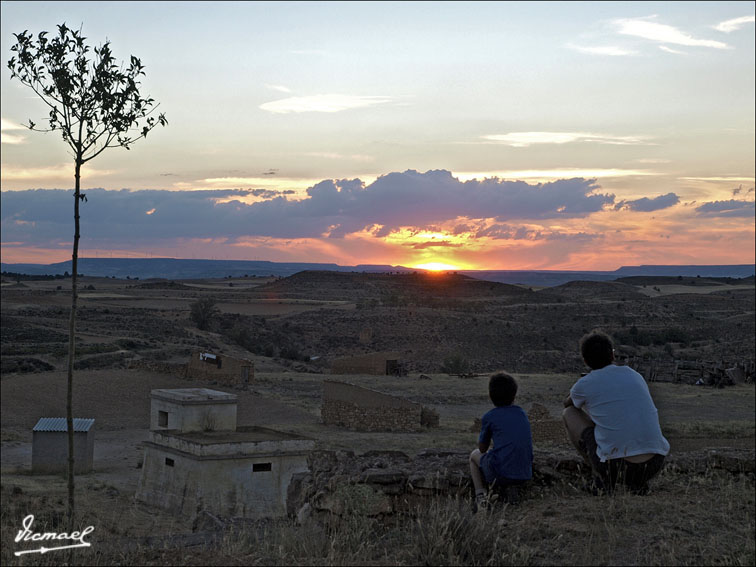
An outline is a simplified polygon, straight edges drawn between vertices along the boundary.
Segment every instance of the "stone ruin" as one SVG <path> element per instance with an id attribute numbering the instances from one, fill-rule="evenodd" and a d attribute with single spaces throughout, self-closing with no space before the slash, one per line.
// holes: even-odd
<path id="1" fill-rule="evenodd" d="M 307 470 L 307 456 L 314 446 L 314 441 L 300 436 L 260 427 L 237 427 L 236 418 L 237 395 L 203 388 L 153 390 L 151 394 L 151 431 L 146 442 L 142 472 L 136 496 L 137 500 L 176 513 L 193 516 L 202 511 L 218 515 L 251 518 L 281 517 L 286 513 L 288 485 L 293 475 Z"/>
<path id="2" fill-rule="evenodd" d="M 664 357 L 621 356 L 619 362 L 632 368 L 641 374 L 649 382 L 658 381 L 722 387 L 734 385 L 740 383 L 753 382 L 756 377 L 756 363 L 752 360 L 742 360 L 735 362 L 727 362 L 723 360 L 693 360 L 675 359 Z"/>
<path id="3" fill-rule="evenodd" d="M 411 432 L 420 431 L 425 427 L 438 427 L 439 417 L 437 412 L 418 403 L 344 382 L 336 381 L 324 381 L 321 414 L 324 424 L 342 426 L 359 431 L 400 431 Z"/>
<path id="4" fill-rule="evenodd" d="M 254 379 L 254 363 L 247 359 L 240 359 L 229 356 L 203 351 L 194 351 L 186 367 L 186 378 L 201 381 L 213 381 L 228 386 L 236 386 L 247 387 Z"/>

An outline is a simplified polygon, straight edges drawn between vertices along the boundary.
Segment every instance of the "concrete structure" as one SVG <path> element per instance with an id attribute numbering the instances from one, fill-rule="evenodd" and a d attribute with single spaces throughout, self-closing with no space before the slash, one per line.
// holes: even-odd
<path id="1" fill-rule="evenodd" d="M 200 388 L 174 390 L 153 390 L 151 420 L 160 419 L 166 426 L 151 427 L 150 438 L 146 443 L 142 474 L 136 496 L 138 500 L 175 512 L 191 516 L 205 510 L 216 515 L 253 518 L 285 516 L 287 492 L 292 475 L 308 471 L 307 456 L 314 447 L 314 441 L 303 437 L 260 427 L 236 427 L 236 395 Z M 213 422 L 213 429 L 197 428 L 198 424 L 206 423 L 207 414 Z"/>
<path id="2" fill-rule="evenodd" d="M 192 355 L 186 369 L 186 378 L 205 381 L 214 381 L 229 386 L 238 386 L 245 387 L 254 380 L 254 363 L 247 359 L 240 359 L 225 355 L 216 354 L 204 351 L 196 351 Z"/>
<path id="3" fill-rule="evenodd" d="M 324 390 L 321 414 L 324 423 L 330 425 L 339 425 L 361 431 L 418 431 L 422 429 L 423 415 L 423 408 L 421 404 L 340 381 L 323 381 Z"/>
<path id="4" fill-rule="evenodd" d="M 68 469 L 68 431 L 66 418 L 40 418 L 33 430 L 32 473 L 50 474 L 66 473 Z M 74 472 L 78 474 L 91 472 L 93 468 L 94 442 L 94 419 L 73 418 L 74 436 Z"/>
<path id="5" fill-rule="evenodd" d="M 237 395 L 204 388 L 188 388 L 184 389 L 157 389 L 151 391 L 150 430 L 178 430 L 184 432 L 226 430 L 235 430 L 237 421 Z"/>
<path id="6" fill-rule="evenodd" d="M 332 374 L 357 374 L 380 375 L 391 375 L 396 374 L 399 370 L 399 354 L 395 352 L 379 352 L 336 359 L 331 362 L 331 370 Z"/>

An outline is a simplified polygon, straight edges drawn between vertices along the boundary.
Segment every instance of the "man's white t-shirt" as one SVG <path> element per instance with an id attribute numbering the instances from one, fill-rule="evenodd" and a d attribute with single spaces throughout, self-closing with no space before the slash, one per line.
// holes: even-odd
<path id="1" fill-rule="evenodd" d="M 611 364 L 603 368 L 590 372 L 575 383 L 570 391 L 571 398 L 575 407 L 584 410 L 595 424 L 595 437 L 598 448 L 597 453 L 601 461 L 650 453 L 665 455 L 669 453 L 670 445 L 662 434 L 659 422 L 657 409 L 654 404 L 647 385 L 642 376 L 629 367 Z"/>

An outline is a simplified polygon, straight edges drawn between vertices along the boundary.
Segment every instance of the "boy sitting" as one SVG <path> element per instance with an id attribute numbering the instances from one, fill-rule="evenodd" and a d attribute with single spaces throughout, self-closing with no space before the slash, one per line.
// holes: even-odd
<path id="1" fill-rule="evenodd" d="M 518 495 L 517 486 L 523 484 L 532 477 L 533 450 L 530 424 L 527 415 L 522 408 L 513 404 L 518 388 L 517 381 L 510 375 L 500 371 L 489 378 L 489 397 L 496 407 L 486 413 L 482 418 L 482 425 L 477 448 L 470 454 L 470 468 L 476 496 L 476 505 L 478 509 L 487 507 L 486 484 L 506 487 L 507 500 L 513 504 L 517 503 Z M 488 450 L 493 440 L 493 449 Z"/>

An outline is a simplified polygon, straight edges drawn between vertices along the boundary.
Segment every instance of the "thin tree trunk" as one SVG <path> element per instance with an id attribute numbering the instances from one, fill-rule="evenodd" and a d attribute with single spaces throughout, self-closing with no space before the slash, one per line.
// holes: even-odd
<path id="1" fill-rule="evenodd" d="M 78 249 L 80 234 L 80 216 L 79 212 L 80 200 L 80 181 L 81 159 L 77 156 L 75 168 L 75 191 L 74 196 L 75 202 L 74 209 L 75 229 L 72 258 L 72 301 L 69 326 L 68 370 L 67 381 L 67 401 L 66 405 L 67 417 L 68 449 L 68 509 L 69 533 L 74 530 L 75 507 L 74 496 L 75 483 L 74 474 L 74 438 L 73 415 L 73 376 L 75 352 L 75 328 L 77 305 Z"/>

